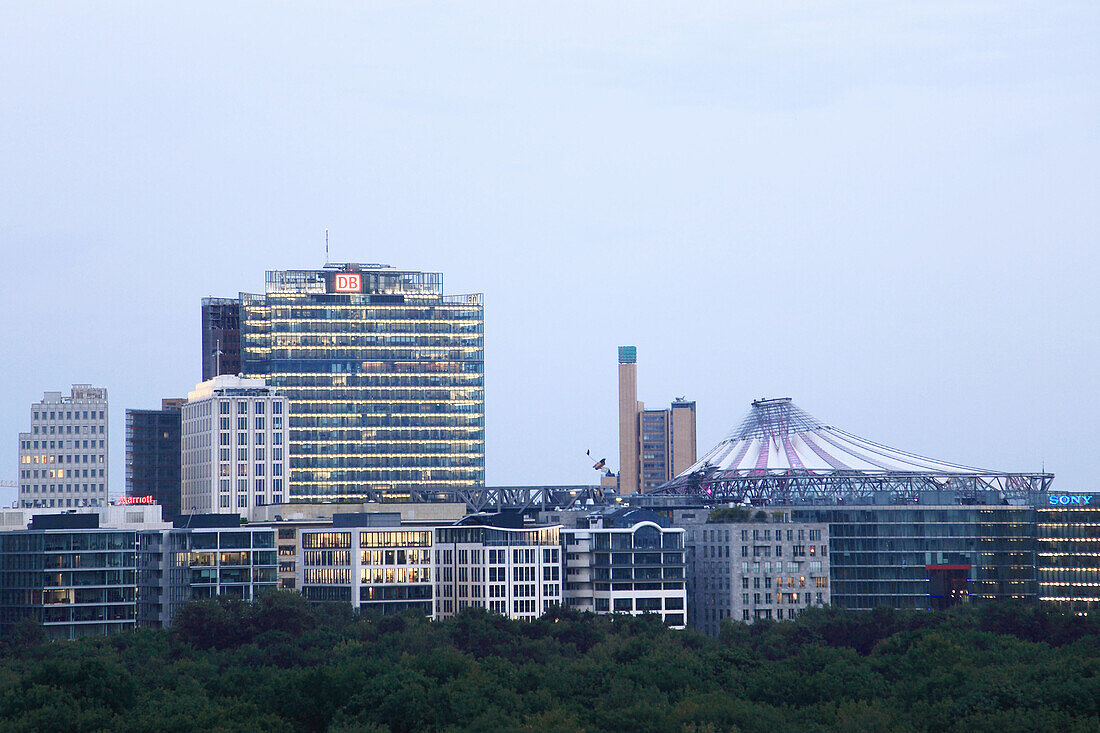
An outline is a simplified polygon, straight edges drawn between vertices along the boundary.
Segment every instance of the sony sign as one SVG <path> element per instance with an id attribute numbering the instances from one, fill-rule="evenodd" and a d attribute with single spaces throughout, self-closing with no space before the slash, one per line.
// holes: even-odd
<path id="1" fill-rule="evenodd" d="M 1048 501 L 1049 505 L 1090 505 L 1092 495 L 1048 495 Z"/>
<path id="2" fill-rule="evenodd" d="M 359 293 L 361 290 L 361 275 L 357 273 L 336 273 L 334 280 L 334 292 L 341 293 Z"/>

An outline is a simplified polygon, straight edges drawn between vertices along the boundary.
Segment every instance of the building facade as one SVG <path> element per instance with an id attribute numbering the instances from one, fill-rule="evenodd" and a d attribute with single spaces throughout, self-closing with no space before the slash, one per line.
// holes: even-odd
<path id="1" fill-rule="evenodd" d="M 484 398 L 483 309 L 481 294 L 444 296 L 442 274 L 394 269 L 386 265 L 329 265 L 320 270 L 268 271 L 265 294 L 240 296 L 242 367 L 246 375 L 262 378 L 290 398 L 290 495 L 298 500 L 329 501 L 411 497 L 415 493 L 420 500 L 447 500 L 459 489 L 484 485 Z"/>
<path id="2" fill-rule="evenodd" d="M 628 508 L 593 513 L 573 519 L 561 532 L 564 562 L 564 605 L 577 610 L 599 613 L 656 614 L 671 628 L 685 628 L 687 616 L 687 603 L 683 528 L 670 527 L 667 519 L 646 510 Z"/>
<path id="3" fill-rule="evenodd" d="M 181 513 L 247 513 L 252 507 L 284 502 L 287 498 L 288 400 L 258 379 L 246 379 L 223 375 L 197 385 L 182 408 L 181 421 L 182 469 Z"/>
<path id="4" fill-rule="evenodd" d="M 269 526 L 277 530 L 276 538 L 279 564 L 279 588 L 293 590 L 299 589 L 298 572 L 299 531 L 330 528 L 338 515 L 359 514 L 378 514 L 379 504 L 364 502 L 360 503 L 291 503 L 253 507 L 248 516 L 251 525 Z M 428 526 L 454 523 L 466 515 L 466 505 L 462 503 L 427 502 L 412 504 L 388 503 L 384 505 L 387 514 L 397 514 L 394 524 L 405 525 Z"/>
<path id="5" fill-rule="evenodd" d="M 181 606 L 194 598 L 222 596 L 251 600 L 277 585 L 274 529 L 242 526 L 238 515 L 191 515 L 171 523 L 162 521 L 160 505 L 107 505 L 82 511 L 16 510 L 0 512 L 0 633 L 25 618 L 41 623 L 51 639 L 67 639 L 110 634 L 137 627 L 168 627 Z"/>
<path id="6" fill-rule="evenodd" d="M 885 505 L 865 504 L 789 507 L 793 521 L 828 524 L 832 582 L 831 603 L 847 609 L 868 610 L 881 606 L 902 609 L 941 609 L 957 603 L 985 603 L 1003 600 L 1037 601 L 1035 508 L 1023 505 L 939 503 L 955 498 L 948 491 L 927 495 L 927 503 Z"/>
<path id="7" fill-rule="evenodd" d="M 668 411 L 670 428 L 667 453 L 669 457 L 668 466 L 668 481 L 689 468 L 695 463 L 697 455 L 696 416 L 696 401 L 688 401 L 681 397 L 673 400 Z"/>
<path id="8" fill-rule="evenodd" d="M 107 388 L 78 384 L 72 386 L 69 397 L 57 392 L 46 392 L 42 401 L 33 404 L 31 410 L 31 431 L 19 434 L 19 505 L 25 507 L 92 507 L 106 505 L 108 497 L 108 453 L 109 445 Z"/>
<path id="9" fill-rule="evenodd" d="M 668 409 L 647 409 L 637 398 L 637 352 L 634 346 L 619 347 L 619 444 L 620 464 L 618 485 L 620 494 L 651 491 L 670 480 L 696 462 L 696 403 L 680 398 L 674 401 Z"/>
<path id="10" fill-rule="evenodd" d="M 497 517 L 474 517 L 454 526 L 403 525 L 398 513 L 354 513 L 334 515 L 332 527 L 298 528 L 297 586 L 309 601 L 348 603 L 356 610 L 392 614 L 414 611 L 434 619 L 451 617 L 466 607 L 481 607 L 513 619 L 532 620 L 562 601 L 561 564 L 558 527 L 497 526 L 478 522 L 499 522 Z"/>
<path id="11" fill-rule="evenodd" d="M 1037 544 L 1036 554 L 1039 600 L 1076 614 L 1100 613 L 1100 495 L 1077 493 L 1051 493 L 1036 500 Z"/>
<path id="12" fill-rule="evenodd" d="M 181 409 L 185 399 L 163 399 L 161 410 L 126 409 L 126 496 L 135 498 L 150 497 L 163 507 L 165 518 L 171 520 L 181 513 Z"/>
<path id="13" fill-rule="evenodd" d="M 239 375 L 241 371 L 240 318 L 240 303 L 239 299 L 207 297 L 201 300 L 202 381 L 207 381 L 219 375 Z"/>
<path id="14" fill-rule="evenodd" d="M 375 611 L 384 615 L 415 611 L 431 617 L 433 610 L 432 557 L 433 531 L 430 527 L 402 526 L 399 513 L 374 513 L 334 514 L 332 527 L 300 529 L 297 582 L 303 596 L 310 601 L 348 603 L 360 611 Z"/>
<path id="15" fill-rule="evenodd" d="M 807 607 L 829 605 L 831 601 L 830 581 L 829 528 L 826 523 L 793 523 L 788 512 L 764 512 L 757 510 L 742 510 L 744 517 L 699 508 L 674 510 L 674 522 L 686 529 L 689 588 L 689 617 L 691 626 L 704 633 L 716 636 L 724 619 L 751 623 L 759 619 L 789 620 L 795 618 Z M 758 521 L 750 521 L 750 516 L 759 517 Z"/>
<path id="16" fill-rule="evenodd" d="M 479 524 L 482 518 L 472 517 L 459 526 L 436 528 L 436 540 L 434 548 L 435 580 L 435 619 L 449 618 L 466 607 L 480 607 L 512 619 L 533 621 L 552 606 L 563 604 L 559 526 L 532 527 Z"/>
<path id="17" fill-rule="evenodd" d="M 69 639 L 118 633 L 135 627 L 137 596 L 137 537 L 143 526 L 164 526 L 149 516 L 149 508 L 104 507 L 99 512 L 37 514 L 30 517 L 29 525 L 0 532 L 0 636 L 21 620 L 31 620 L 41 624 L 50 639 Z"/>
<path id="18" fill-rule="evenodd" d="M 208 514 L 179 517 L 171 528 L 155 530 L 149 529 L 138 532 L 136 621 L 138 626 L 156 628 L 168 627 L 182 606 L 191 600 L 221 597 L 250 601 L 277 587 L 277 563 L 274 530 L 270 528 L 242 526 L 238 515 Z"/>

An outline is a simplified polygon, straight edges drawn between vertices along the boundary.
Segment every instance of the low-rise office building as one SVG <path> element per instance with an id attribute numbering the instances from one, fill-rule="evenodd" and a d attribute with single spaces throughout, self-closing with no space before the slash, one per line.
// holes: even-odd
<path id="1" fill-rule="evenodd" d="M 308 529 L 324 529 L 332 526 L 334 516 L 361 513 L 377 514 L 381 510 L 399 515 L 396 524 L 403 525 L 432 526 L 454 523 L 466 515 L 466 504 L 458 502 L 380 503 L 374 502 L 342 503 L 324 503 L 295 502 L 251 507 L 248 513 L 251 525 L 269 526 L 277 530 L 276 539 L 279 564 L 279 588 L 290 590 L 298 589 L 298 533 Z"/>
<path id="2" fill-rule="evenodd" d="M 592 512 L 544 512 L 546 518 L 558 518 L 567 524 L 560 532 L 564 556 L 564 605 L 574 609 L 599 613 L 656 614 L 670 627 L 683 628 L 686 623 L 687 604 L 683 529 L 670 527 L 668 519 L 649 511 L 635 508 L 619 508 Z"/>
<path id="3" fill-rule="evenodd" d="M 170 530 L 141 533 L 139 557 L 139 592 L 138 621 L 141 626 L 162 627 L 169 626 L 179 609 L 190 600 L 223 597 L 252 601 L 265 592 L 277 588 L 277 564 L 273 529 L 240 526 L 238 517 L 231 515 L 197 515 L 190 517 L 191 526 L 178 526 L 188 519 L 178 520 L 177 526 Z"/>
<path id="4" fill-rule="evenodd" d="M 807 607 L 830 604 L 829 527 L 823 523 L 792 523 L 788 512 L 738 509 L 713 511 L 700 508 L 673 510 L 674 523 L 686 528 L 689 585 L 689 618 L 693 628 L 712 635 L 717 634 L 723 619 L 750 622 L 763 618 L 779 620 L 793 619 Z"/>
<path id="5" fill-rule="evenodd" d="M 298 528 L 299 546 L 295 581 L 305 599 L 316 602 L 344 602 L 359 610 L 393 614 L 412 610 L 436 619 L 452 616 L 465 607 L 482 607 L 511 618 L 531 620 L 562 601 L 561 566 L 558 527 L 524 527 L 520 518 L 476 516 L 447 527 L 402 522 L 400 512 L 335 514 L 329 527 Z"/>
<path id="6" fill-rule="evenodd" d="M 1088 614 L 1100 611 L 1100 495 L 1078 493 L 1052 494 L 1040 496 L 1035 503 L 1037 518 L 1036 560 L 1039 600 L 1077 614 Z"/>
<path id="7" fill-rule="evenodd" d="M 277 559 L 275 545 L 275 530 L 269 527 L 253 527 L 241 524 L 239 515 L 225 514 L 188 515 L 177 519 L 171 529 L 141 532 L 139 538 L 139 588 L 138 621 L 140 626 L 167 627 L 184 604 L 191 600 L 224 597 L 250 601 L 277 587 Z"/>
<path id="8" fill-rule="evenodd" d="M 563 604 L 561 569 L 560 526 L 524 526 L 520 515 L 503 515 L 490 516 L 475 515 L 454 526 L 436 528 L 434 549 L 435 619 L 447 618 L 467 607 L 482 607 L 513 619 L 533 620 L 553 606 Z"/>
<path id="9" fill-rule="evenodd" d="M 957 603 L 986 603 L 1004 600 L 1037 601 L 1035 509 L 1031 506 L 1003 504 L 999 496 L 963 496 L 953 491 L 921 493 L 919 503 L 819 505 L 786 507 L 794 521 L 828 524 L 833 604 L 855 610 L 870 610 L 879 606 L 901 609 L 943 609 Z"/>
<path id="10" fill-rule="evenodd" d="M 42 624 L 50 639 L 68 639 L 117 633 L 135 627 L 137 596 L 137 558 L 139 527 L 122 521 L 114 525 L 100 520 L 110 516 L 109 512 L 92 511 L 83 513 L 56 513 L 31 516 L 28 527 L 0 532 L 0 635 L 16 623 L 27 618 Z M 145 511 L 135 511 L 130 519 L 145 518 Z"/>
<path id="11" fill-rule="evenodd" d="M 297 584 L 303 596 L 309 601 L 349 603 L 355 609 L 391 614 L 414 610 L 431 617 L 433 608 L 432 561 L 433 532 L 430 527 L 402 526 L 399 513 L 351 513 L 333 515 L 331 527 L 300 529 L 297 568 Z"/>

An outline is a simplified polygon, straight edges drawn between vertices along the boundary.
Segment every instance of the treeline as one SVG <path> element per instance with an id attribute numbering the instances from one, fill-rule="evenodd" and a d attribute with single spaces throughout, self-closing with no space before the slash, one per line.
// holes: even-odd
<path id="1" fill-rule="evenodd" d="M 1100 623 L 1094 618 L 1079 618 L 1032 606 L 961 607 L 945 613 L 809 611 L 793 623 L 726 624 L 719 639 L 666 629 L 651 617 L 591 616 L 559 609 L 530 624 L 472 610 L 444 623 L 409 617 L 357 616 L 339 604 L 313 607 L 293 593 L 275 593 L 254 604 L 206 601 L 188 605 L 171 631 L 143 631 L 66 643 L 46 643 L 38 627 L 22 626 L 0 641 L 0 728 L 5 730 L 446 731 L 821 731 L 1100 731 Z"/>

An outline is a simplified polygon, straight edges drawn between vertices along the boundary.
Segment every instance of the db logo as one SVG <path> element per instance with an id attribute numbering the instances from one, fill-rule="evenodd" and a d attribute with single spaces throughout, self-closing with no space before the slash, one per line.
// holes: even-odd
<path id="1" fill-rule="evenodd" d="M 352 292 L 357 293 L 361 291 L 361 274 L 338 273 L 335 277 L 335 281 L 334 288 L 335 292 Z"/>

